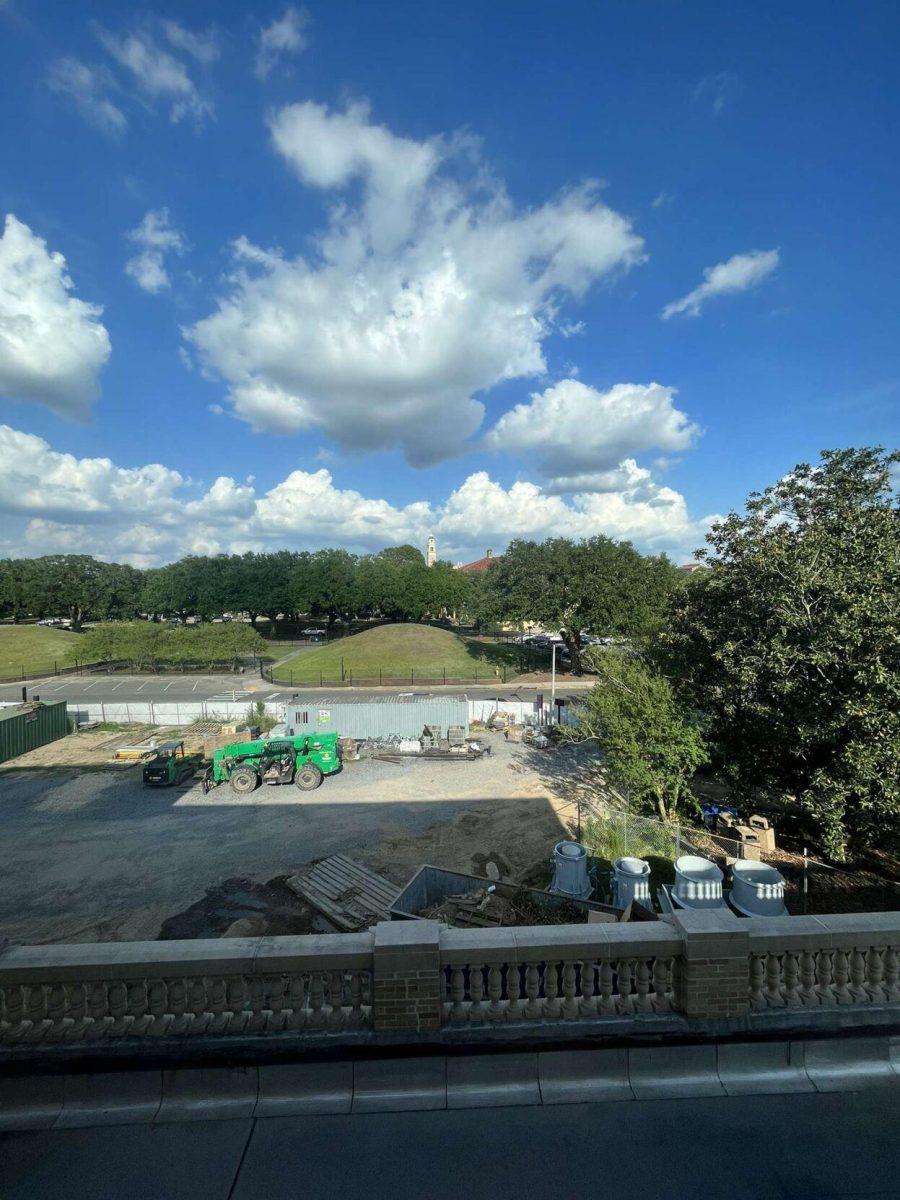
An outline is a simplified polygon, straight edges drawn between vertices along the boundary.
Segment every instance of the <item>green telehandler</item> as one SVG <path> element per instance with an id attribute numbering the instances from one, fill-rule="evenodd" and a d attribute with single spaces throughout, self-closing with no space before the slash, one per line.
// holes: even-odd
<path id="1" fill-rule="evenodd" d="M 226 781 L 237 794 L 250 794 L 262 783 L 276 785 L 293 783 L 302 790 L 312 790 L 321 785 L 324 776 L 338 772 L 342 767 L 337 734 L 314 735 L 266 738 L 231 744 L 216 750 L 204 778 L 204 792 Z"/>

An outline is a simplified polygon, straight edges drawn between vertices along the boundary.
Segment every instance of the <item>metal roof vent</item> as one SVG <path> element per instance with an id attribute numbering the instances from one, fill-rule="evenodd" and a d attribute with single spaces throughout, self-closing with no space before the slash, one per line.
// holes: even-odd
<path id="1" fill-rule="evenodd" d="M 732 889 L 730 899 L 732 905 L 738 912 L 748 916 L 774 916 L 787 914 L 784 898 L 785 880 L 775 868 L 759 861 L 739 860 L 732 865 Z"/>
<path id="2" fill-rule="evenodd" d="M 555 847 L 553 853 L 553 880 L 549 891 L 553 893 L 571 898 L 586 899 L 591 895 L 593 888 L 587 873 L 587 851 L 579 842 L 561 841 Z"/>
<path id="3" fill-rule="evenodd" d="M 613 904 L 618 907 L 626 908 L 632 901 L 637 901 L 649 907 L 650 901 L 650 866 L 646 861 L 632 857 L 622 857 L 615 860 L 613 876 Z"/>
<path id="4" fill-rule="evenodd" d="M 723 894 L 722 889 L 723 873 L 712 861 L 698 856 L 689 855 L 678 858 L 675 864 L 676 881 L 672 891 L 673 896 L 677 903 L 686 908 L 715 908 L 723 906 Z"/>

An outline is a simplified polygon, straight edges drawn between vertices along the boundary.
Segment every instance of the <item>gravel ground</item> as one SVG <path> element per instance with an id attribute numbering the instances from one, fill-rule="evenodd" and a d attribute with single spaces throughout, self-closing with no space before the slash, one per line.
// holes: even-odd
<path id="1" fill-rule="evenodd" d="M 0 809 L 7 864 L 0 876 L 0 910 L 4 935 L 17 942 L 29 943 L 156 939 L 164 921 L 184 912 L 225 881 L 240 877 L 264 885 L 309 860 L 338 852 L 355 856 L 402 884 L 423 861 L 458 870 L 476 870 L 485 857 L 502 854 L 516 871 L 546 857 L 565 829 L 569 751 L 535 752 L 492 735 L 493 754 L 475 762 L 350 763 L 313 793 L 301 793 L 293 786 L 264 788 L 239 799 L 226 785 L 204 795 L 200 786 L 157 790 L 142 787 L 139 768 L 120 770 L 53 768 L 7 769 L 0 773 Z"/>

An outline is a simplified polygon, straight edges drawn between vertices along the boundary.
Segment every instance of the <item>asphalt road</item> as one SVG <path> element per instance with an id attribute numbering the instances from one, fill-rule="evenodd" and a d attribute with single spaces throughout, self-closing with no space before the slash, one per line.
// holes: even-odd
<path id="1" fill-rule="evenodd" d="M 65 700 L 71 703 L 152 701 L 253 700 L 286 700 L 297 691 L 305 694 L 315 690 L 318 695 L 351 693 L 356 696 L 376 696 L 391 692 L 409 691 L 457 694 L 464 693 L 471 698 L 490 698 L 495 696 L 532 701 L 537 692 L 542 692 L 549 700 L 550 684 L 522 686 L 508 685 L 453 686 L 434 688 L 414 688 L 354 689 L 333 687 L 320 690 L 272 684 L 253 673 L 248 674 L 131 676 L 119 675 L 49 676 L 28 681 L 28 699 L 37 695 L 44 701 Z M 593 681 L 559 684 L 556 696 L 567 698 L 590 687 Z M 22 693 L 22 683 L 0 685 L 0 700 L 20 700 Z"/>
<path id="2" fill-rule="evenodd" d="M 293 1200 L 304 1195 L 355 1200 L 510 1200 L 514 1197 L 636 1197 L 653 1200 L 897 1200 L 900 1175 L 897 1102 L 878 1090 L 859 1093 L 791 1095 L 285 1118 L 110 1127 L 7 1134 L 0 1137 L 0 1174 L 3 1200 L 42 1200 L 50 1195 L 89 1200 Z"/>

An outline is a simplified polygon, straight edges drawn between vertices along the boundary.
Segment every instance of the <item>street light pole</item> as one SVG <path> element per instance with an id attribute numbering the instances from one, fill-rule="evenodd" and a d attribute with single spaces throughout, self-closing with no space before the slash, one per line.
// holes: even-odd
<path id="1" fill-rule="evenodd" d="M 556 675 L 556 654 L 558 643 L 554 642 L 552 645 L 552 665 L 551 688 L 551 724 L 552 722 L 552 716 L 555 709 Z"/>

